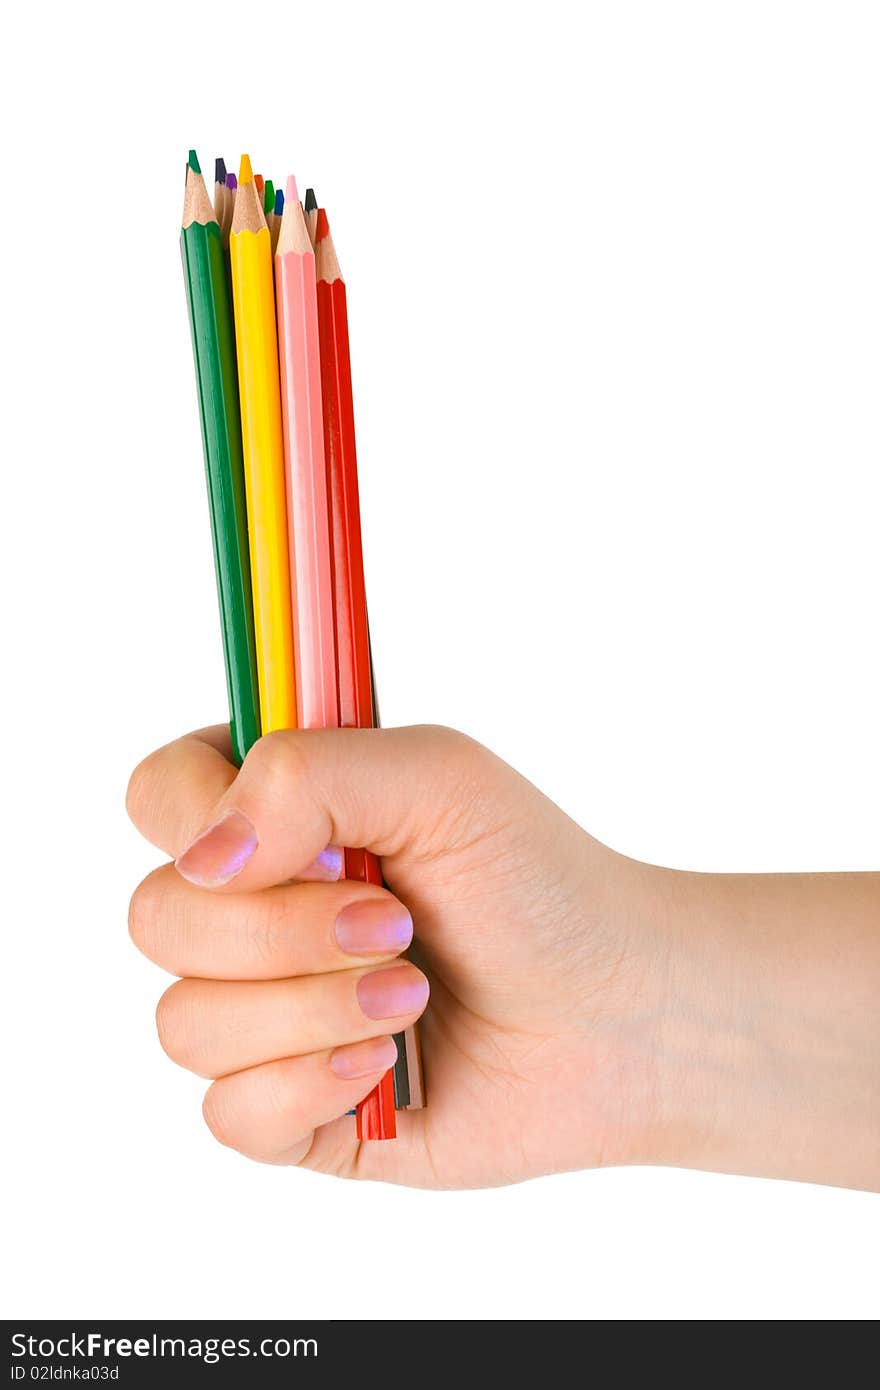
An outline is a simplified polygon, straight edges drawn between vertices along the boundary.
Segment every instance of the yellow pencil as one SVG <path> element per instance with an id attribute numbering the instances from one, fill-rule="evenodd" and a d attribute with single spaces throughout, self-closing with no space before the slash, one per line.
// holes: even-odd
<path id="1" fill-rule="evenodd" d="M 261 724 L 262 732 L 296 727 L 296 709 L 285 484 L 272 254 L 269 233 L 253 177 L 250 158 L 242 156 L 229 243 L 242 426 L 244 466 Z"/>

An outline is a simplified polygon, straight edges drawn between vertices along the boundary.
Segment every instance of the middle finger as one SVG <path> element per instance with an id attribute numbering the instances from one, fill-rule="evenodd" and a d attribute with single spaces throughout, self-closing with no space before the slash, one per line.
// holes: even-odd
<path id="1" fill-rule="evenodd" d="M 277 979 L 349 969 L 354 965 L 393 958 L 407 948 L 412 938 L 412 920 L 403 905 L 383 888 L 349 881 L 330 884 L 287 884 L 249 894 L 216 895 L 186 882 L 169 863 L 150 874 L 139 886 L 130 902 L 129 925 L 133 940 L 148 958 L 173 974 L 219 980 Z"/>

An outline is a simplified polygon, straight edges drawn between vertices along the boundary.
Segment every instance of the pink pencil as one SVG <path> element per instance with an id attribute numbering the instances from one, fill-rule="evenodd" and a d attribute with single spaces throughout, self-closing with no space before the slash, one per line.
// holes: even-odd
<path id="1" fill-rule="evenodd" d="M 275 256 L 277 318 L 288 521 L 298 728 L 330 728 L 338 725 L 336 662 L 316 291 L 315 258 L 299 200 L 295 178 L 289 177 Z"/>

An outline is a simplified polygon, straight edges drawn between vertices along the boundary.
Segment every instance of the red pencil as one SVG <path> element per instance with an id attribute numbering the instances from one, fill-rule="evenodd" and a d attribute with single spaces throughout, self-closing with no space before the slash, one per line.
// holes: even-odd
<path id="1" fill-rule="evenodd" d="M 316 258 L 318 320 L 321 363 L 325 453 L 327 467 L 331 560 L 336 638 L 339 715 L 339 727 L 371 728 L 373 724 L 369 640 L 362 549 L 346 298 L 346 293 L 324 209 L 317 213 L 315 254 Z M 391 1071 L 357 1108 L 358 1139 L 390 1139 L 396 1136 L 393 1076 Z M 377 857 L 361 848 L 345 849 L 345 877 L 382 886 L 382 875 Z"/>

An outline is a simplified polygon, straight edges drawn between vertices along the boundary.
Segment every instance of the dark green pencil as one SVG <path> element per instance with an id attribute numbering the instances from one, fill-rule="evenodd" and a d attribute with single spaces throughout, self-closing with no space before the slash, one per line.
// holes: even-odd
<path id="1" fill-rule="evenodd" d="M 220 232 L 194 150 L 190 151 L 187 169 L 181 247 L 194 350 L 229 701 L 233 755 L 238 765 L 260 734 L 259 711 L 236 356 L 226 263 Z"/>

